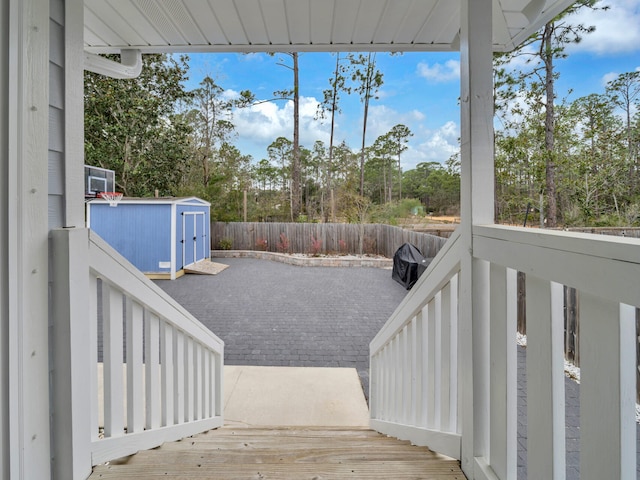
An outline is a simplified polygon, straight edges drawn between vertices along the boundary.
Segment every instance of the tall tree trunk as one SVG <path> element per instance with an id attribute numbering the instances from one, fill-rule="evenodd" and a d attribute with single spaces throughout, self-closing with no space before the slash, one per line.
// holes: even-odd
<path id="1" fill-rule="evenodd" d="M 330 212 L 331 222 L 335 222 L 335 206 L 333 201 L 332 178 L 333 151 L 335 126 L 335 114 L 337 106 L 338 94 L 338 77 L 340 73 L 339 68 L 340 55 L 339 51 L 336 55 L 336 63 L 334 75 L 334 80 L 332 97 L 331 114 L 330 142 L 329 147 L 329 153 L 327 171 L 327 189 L 330 193 Z"/>
<path id="2" fill-rule="evenodd" d="M 364 99 L 364 117 L 363 124 L 362 143 L 361 147 L 360 170 L 360 179 L 359 192 L 361 196 L 364 196 L 364 175 L 365 153 L 365 149 L 366 133 L 368 112 L 369 102 L 369 88 L 367 85 L 367 92 Z"/>
<path id="3" fill-rule="evenodd" d="M 298 52 L 292 52 L 294 80 L 294 93 L 293 97 L 294 107 L 293 161 L 292 168 L 292 182 L 291 201 L 292 217 L 293 221 L 297 221 L 301 207 L 301 187 L 300 182 L 301 178 L 300 165 L 299 125 L 299 79 Z"/>
<path id="4" fill-rule="evenodd" d="M 554 88 L 554 76 L 553 51 L 552 38 L 555 27 L 554 23 L 550 22 L 545 25 L 543 36 L 542 48 L 544 48 L 544 52 L 542 56 L 545 66 L 545 93 L 546 97 L 545 114 L 545 140 L 546 162 L 546 181 L 547 203 L 547 226 L 553 228 L 557 226 L 557 208 L 555 174 L 556 169 L 555 160 L 555 146 L 554 131 L 555 127 L 554 106 L 555 97 Z"/>

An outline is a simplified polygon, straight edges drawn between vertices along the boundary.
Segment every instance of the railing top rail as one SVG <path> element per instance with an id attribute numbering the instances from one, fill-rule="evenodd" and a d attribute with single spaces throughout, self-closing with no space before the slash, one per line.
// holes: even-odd
<path id="1" fill-rule="evenodd" d="M 89 230 L 90 246 L 95 247 L 90 250 L 89 261 L 91 271 L 102 278 L 106 282 L 125 292 L 129 296 L 145 306 L 148 310 L 162 318 L 170 320 L 173 325 L 205 344 L 218 353 L 222 351 L 224 342 L 203 325 L 191 314 L 133 266 L 113 248 L 96 234 Z M 183 322 L 179 319 L 189 319 Z"/>
<path id="2" fill-rule="evenodd" d="M 640 241 L 636 239 L 574 232 L 557 231 L 495 225 L 489 226 L 474 226 L 473 231 L 473 253 L 476 257 L 544 279 L 576 288 L 600 297 L 613 299 L 631 305 L 640 306 Z"/>
<path id="3" fill-rule="evenodd" d="M 450 280 L 460 269 L 461 255 L 460 232 L 457 228 L 422 275 L 385 324 L 370 343 L 370 354 L 374 355 L 410 321 Z"/>

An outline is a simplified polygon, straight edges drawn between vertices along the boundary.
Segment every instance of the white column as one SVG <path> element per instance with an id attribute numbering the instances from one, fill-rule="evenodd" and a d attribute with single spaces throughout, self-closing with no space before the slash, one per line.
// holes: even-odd
<path id="1" fill-rule="evenodd" d="M 476 224 L 492 224 L 494 216 L 493 129 L 492 40 L 492 0 L 462 0 L 461 5 L 461 21 L 460 42 L 461 64 L 461 238 L 468 254 L 462 256 L 460 277 L 459 304 L 460 397 L 462 404 L 462 451 L 461 466 L 467 476 L 473 477 L 474 457 L 485 457 L 489 452 L 488 422 L 489 410 L 488 377 L 489 363 L 488 336 L 489 316 L 488 263 L 473 259 L 472 226 Z"/>
<path id="2" fill-rule="evenodd" d="M 96 322 L 97 316 L 88 316 L 90 297 L 90 283 L 88 264 L 88 231 L 84 229 L 60 229 L 52 232 L 53 271 L 55 275 L 52 287 L 53 314 L 55 327 L 53 331 L 54 358 L 53 417 L 53 479 L 85 479 L 91 472 L 91 453 L 92 429 L 97 437 L 97 423 L 92 425 L 92 396 L 96 396 L 96 390 L 88 389 L 87 384 L 93 384 L 92 371 L 95 375 L 95 356 L 92 363 L 91 352 L 96 348 L 89 339 L 96 339 L 90 332 L 97 327 L 90 322 Z"/>
<path id="3" fill-rule="evenodd" d="M 3 320 L 2 351 L 2 422 L 3 437 L 8 438 L 0 467 L 3 478 L 16 479 L 49 478 L 51 460 L 49 418 L 49 370 L 48 325 L 49 317 L 48 274 L 47 167 L 48 129 L 49 2 L 42 0 L 9 0 L 2 3 L 0 16 L 2 28 L 2 62 L 0 66 L 2 103 L 2 142 L 0 155 L 7 167 L 3 172 L 2 221 L 0 228 L 3 273 L 0 279 L 0 316 Z"/>
<path id="4" fill-rule="evenodd" d="M 8 334 L 9 322 L 9 306 L 8 297 L 9 293 L 8 246 L 8 191 L 8 162 L 0 161 L 0 478 L 9 478 L 10 445 L 9 438 L 9 364 L 7 355 L 9 342 Z M 9 73 L 9 45 L 7 36 L 3 35 L 0 38 L 0 158 L 8 158 L 8 144 L 7 129 L 11 119 L 8 111 Z M 9 13 L 4 2 L 0 8 L 0 31 L 7 32 L 9 28 Z"/>

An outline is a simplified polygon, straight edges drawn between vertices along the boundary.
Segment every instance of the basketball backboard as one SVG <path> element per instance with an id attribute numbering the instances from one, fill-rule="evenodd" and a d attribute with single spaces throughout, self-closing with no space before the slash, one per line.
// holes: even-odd
<path id="1" fill-rule="evenodd" d="M 98 193 L 105 192 L 111 192 L 115 191 L 115 171 L 94 166 L 84 165 L 85 181 L 85 197 L 96 197 Z"/>

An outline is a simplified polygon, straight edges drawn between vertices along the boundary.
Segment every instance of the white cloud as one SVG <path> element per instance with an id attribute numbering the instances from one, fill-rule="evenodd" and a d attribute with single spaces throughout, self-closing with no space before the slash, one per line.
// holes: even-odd
<path id="1" fill-rule="evenodd" d="M 618 77 L 619 73 L 614 72 L 610 72 L 604 75 L 603 76 L 601 82 L 602 86 L 605 87 L 610 81 L 614 80 Z"/>
<path id="2" fill-rule="evenodd" d="M 601 80 L 601 84 L 604 88 L 611 81 L 616 80 L 621 73 L 626 73 L 624 72 L 611 72 L 604 74 Z M 640 72 L 640 66 L 635 68 L 635 72 Z"/>
<path id="3" fill-rule="evenodd" d="M 511 57 L 509 63 L 505 65 L 505 69 L 509 72 L 524 70 L 528 70 L 534 67 L 540 63 L 537 49 L 532 45 L 528 45 L 520 49 L 519 54 Z"/>
<path id="4" fill-rule="evenodd" d="M 596 26 L 595 32 L 585 35 L 580 43 L 568 47 L 568 51 L 586 51 L 602 55 L 618 53 L 625 53 L 636 52 L 640 50 L 640 0 L 618 0 L 614 1 L 606 0 L 595 4 L 600 7 L 607 5 L 611 8 L 607 10 L 592 10 L 584 7 L 576 14 L 567 20 L 573 24 L 582 24 L 586 26 Z"/>
<path id="5" fill-rule="evenodd" d="M 233 120 L 235 125 L 242 151 L 251 154 L 256 161 L 267 156 L 266 147 L 280 136 L 293 140 L 293 101 L 284 102 L 267 102 L 254 105 L 250 107 L 235 110 Z M 315 141 L 321 140 L 328 144 L 329 138 L 326 125 L 314 119 L 318 103 L 314 97 L 300 97 L 300 144 L 307 148 L 312 148 Z"/>
<path id="6" fill-rule="evenodd" d="M 438 162 L 442 164 L 454 154 L 459 151 L 458 139 L 460 135 L 459 125 L 452 121 L 449 121 L 435 130 L 424 129 L 417 133 L 414 138 L 418 141 L 413 141 L 409 148 L 403 155 L 403 170 L 407 170 L 415 168 L 417 164 L 424 162 Z"/>
<path id="7" fill-rule="evenodd" d="M 431 82 L 440 83 L 448 82 L 456 80 L 460 78 L 460 62 L 456 60 L 449 60 L 442 64 L 438 63 L 431 65 L 427 63 L 423 62 L 418 63 L 417 68 L 417 74 Z"/>

